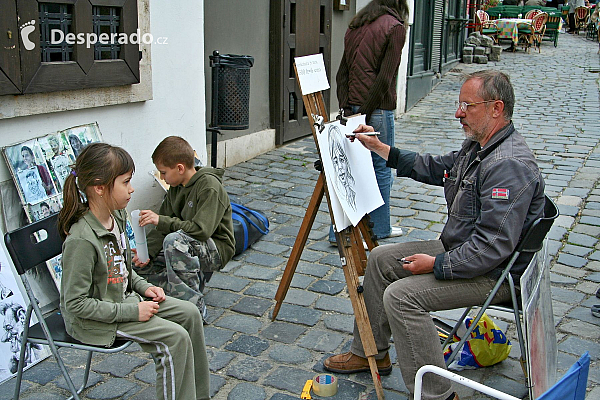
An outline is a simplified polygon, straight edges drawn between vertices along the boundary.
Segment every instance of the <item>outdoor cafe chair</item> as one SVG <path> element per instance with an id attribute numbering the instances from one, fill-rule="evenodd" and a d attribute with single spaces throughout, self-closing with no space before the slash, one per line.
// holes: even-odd
<path id="1" fill-rule="evenodd" d="M 542 249 L 544 240 L 554 221 L 558 217 L 559 213 L 558 208 L 550 198 L 545 195 L 544 216 L 535 220 L 518 244 L 502 274 L 494 287 L 481 307 L 476 317 L 462 337 L 460 341 L 446 361 L 447 367 L 451 363 L 460 351 L 485 312 L 489 309 L 513 313 L 521 352 L 520 360 L 523 371 L 526 376 L 526 350 L 525 343 L 520 315 L 519 299 L 510 270 L 521 253 L 535 253 Z M 510 284 L 511 302 L 507 304 L 491 305 L 493 300 L 500 287 L 506 280 Z M 473 307 L 467 307 L 463 314 L 447 337 L 443 344 L 443 349 L 452 341 L 454 336 Z"/>
<path id="2" fill-rule="evenodd" d="M 542 38 L 545 32 L 547 19 L 548 19 L 548 13 L 542 12 L 535 15 L 532 19 L 531 23 L 527 24 L 525 27 L 521 26 L 519 28 L 519 35 L 523 34 L 524 36 L 526 46 L 528 51 L 532 45 L 538 48 L 538 50 L 541 54 L 541 44 Z"/>
<path id="3" fill-rule="evenodd" d="M 497 44 L 497 27 L 495 22 L 490 19 L 488 14 L 483 10 L 477 10 L 476 15 L 476 24 L 477 28 L 481 34 L 491 37 Z"/>
<path id="4" fill-rule="evenodd" d="M 589 371 L 590 359 L 589 352 L 585 352 L 555 384 L 539 396 L 536 400 L 585 400 L 586 389 Z M 439 375 L 459 384 L 463 385 L 501 400 L 522 400 L 518 398 L 496 389 L 433 365 L 425 365 L 418 370 L 415 379 L 414 400 L 421 400 L 423 375 L 426 373 L 433 373 Z"/>
<path id="5" fill-rule="evenodd" d="M 574 16 L 575 20 L 575 31 L 578 35 L 580 29 L 585 29 L 587 25 L 587 21 L 589 16 L 589 8 L 584 6 L 576 7 Z"/>
<path id="6" fill-rule="evenodd" d="M 538 14 L 543 12 L 542 10 L 538 9 L 532 9 L 527 12 L 524 17 L 526 19 L 533 19 L 534 16 Z"/>
<path id="7" fill-rule="evenodd" d="M 116 339 L 111 347 L 102 347 L 85 344 L 76 340 L 67 334 L 62 316 L 58 307 L 44 315 L 39 306 L 37 296 L 29 282 L 26 272 L 47 261 L 59 255 L 62 251 L 62 240 L 58 231 L 58 213 L 5 234 L 4 238 L 9 254 L 22 281 L 29 300 L 24 323 L 14 395 L 14 399 L 19 400 L 22 377 L 25 361 L 25 352 L 29 344 L 48 345 L 66 381 L 68 387 L 73 396 L 68 399 L 79 399 L 79 394 L 87 386 L 93 352 L 110 353 L 116 353 L 128 347 L 132 342 L 128 340 Z M 86 366 L 81 387 L 76 389 L 58 351 L 59 346 L 88 351 Z M 32 310 L 36 315 L 38 322 L 30 327 L 30 322 Z M 48 279 L 54 285 L 52 278 L 48 275 Z"/>

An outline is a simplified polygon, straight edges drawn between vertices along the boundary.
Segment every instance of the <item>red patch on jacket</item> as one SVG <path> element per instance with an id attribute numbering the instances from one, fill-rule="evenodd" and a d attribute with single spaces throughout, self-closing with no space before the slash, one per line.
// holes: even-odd
<path id="1" fill-rule="evenodd" d="M 501 199 L 508 200 L 509 198 L 509 189 L 503 188 L 493 188 L 492 191 L 492 199 Z"/>

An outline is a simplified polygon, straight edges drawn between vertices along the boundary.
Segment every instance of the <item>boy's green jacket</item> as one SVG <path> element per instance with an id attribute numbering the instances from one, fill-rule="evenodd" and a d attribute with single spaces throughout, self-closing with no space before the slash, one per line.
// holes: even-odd
<path id="1" fill-rule="evenodd" d="M 81 219 L 72 226 L 63 245 L 60 305 L 67 332 L 76 339 L 87 344 L 111 346 L 115 339 L 118 322 L 139 321 L 138 301 L 123 302 L 124 290 L 123 286 L 125 269 L 128 273 L 127 292 L 134 292 L 142 296 L 151 285 L 132 270 L 129 242 L 123 234 L 119 239 L 104 227 L 89 210 Z M 112 213 L 121 232 L 126 232 L 126 221 L 127 215 L 125 210 L 118 210 Z M 118 241 L 121 241 L 124 252 L 120 252 Z"/>
<path id="2" fill-rule="evenodd" d="M 181 185 L 169 188 L 159 211 L 159 221 L 157 227 L 148 233 L 147 240 L 149 255 L 152 260 L 162 248 L 164 239 L 167 234 L 181 230 L 196 240 L 206 242 L 210 237 L 214 240 L 221 259 L 222 267 L 234 256 L 235 246 L 232 213 L 229 197 L 222 184 L 224 169 L 201 166 L 185 186 Z"/>

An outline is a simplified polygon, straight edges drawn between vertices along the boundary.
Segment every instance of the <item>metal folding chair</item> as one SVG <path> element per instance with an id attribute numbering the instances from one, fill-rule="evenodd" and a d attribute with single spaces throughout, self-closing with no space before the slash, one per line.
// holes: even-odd
<path id="1" fill-rule="evenodd" d="M 28 280 L 26 272 L 50 259 L 55 257 L 62 252 L 62 240 L 58 232 L 57 221 L 58 213 L 49 217 L 7 233 L 4 238 L 9 254 L 22 281 L 29 300 L 29 304 L 26 313 L 25 327 L 21 341 L 21 346 L 14 395 L 14 399 L 18 400 L 20 395 L 20 389 L 25 360 L 25 354 L 28 343 L 45 345 L 49 346 L 65 378 L 68 387 L 73 395 L 68 399 L 79 399 L 79 394 L 86 386 L 90 370 L 93 352 L 110 353 L 116 353 L 128 347 L 132 342 L 128 340 L 117 339 L 111 347 L 99 347 L 85 344 L 74 339 L 67 334 L 62 316 L 58 307 L 48 312 L 44 316 L 39 306 L 37 298 Z M 76 389 L 58 352 L 58 347 L 66 347 L 88 351 L 87 361 L 82 384 L 80 388 Z M 32 311 L 34 312 L 39 322 L 29 328 Z"/>
<path id="2" fill-rule="evenodd" d="M 526 349 L 520 315 L 519 298 L 510 271 L 516 260 L 522 252 L 534 253 L 540 250 L 543 246 L 543 242 L 554 221 L 558 217 L 559 213 L 557 206 L 546 194 L 545 199 L 544 216 L 535 221 L 524 236 L 513 253 L 508 263 L 493 289 L 481 307 L 476 317 L 472 322 L 466 333 L 462 337 L 459 343 L 446 361 L 447 367 L 451 363 L 462 348 L 464 344 L 471 336 L 472 332 L 487 309 L 492 309 L 513 313 L 521 352 L 521 358 L 520 360 L 525 376 L 527 376 L 526 358 Z M 506 280 L 509 282 L 511 297 L 511 303 L 507 305 L 493 305 L 491 304 L 500 287 Z M 444 349 L 448 345 L 466 317 L 473 307 L 467 307 L 467 308 L 443 344 Z"/>
<path id="3" fill-rule="evenodd" d="M 589 370 L 590 357 L 587 351 L 555 384 L 541 395 L 537 400 L 585 400 L 586 387 Z M 421 400 L 422 384 L 423 374 L 430 372 L 445 377 L 455 382 L 501 400 L 521 400 L 518 398 L 472 380 L 433 365 L 425 365 L 418 370 L 415 379 L 415 389 L 414 400 Z"/>

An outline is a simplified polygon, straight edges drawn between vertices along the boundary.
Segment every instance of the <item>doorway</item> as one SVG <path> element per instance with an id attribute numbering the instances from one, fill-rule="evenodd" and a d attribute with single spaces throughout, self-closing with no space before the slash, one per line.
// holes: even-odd
<path id="1" fill-rule="evenodd" d="M 272 125 L 276 130 L 276 144 L 280 145 L 295 139 L 311 134 L 311 130 L 302 99 L 302 95 L 296 81 L 293 58 L 322 52 L 329 82 L 331 79 L 331 34 L 332 2 L 328 0 L 270 0 L 270 67 L 270 112 Z M 329 91 L 325 91 L 324 96 L 325 104 L 329 104 Z"/>

